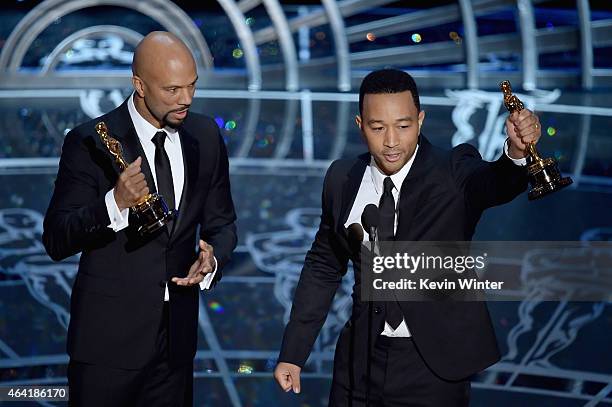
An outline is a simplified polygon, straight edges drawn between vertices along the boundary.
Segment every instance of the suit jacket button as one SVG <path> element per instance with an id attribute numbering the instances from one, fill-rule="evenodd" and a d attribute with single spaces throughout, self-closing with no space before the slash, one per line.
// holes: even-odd
<path id="1" fill-rule="evenodd" d="M 163 288 L 164 287 L 165 287 L 167 282 L 165 281 L 167 280 L 160 280 L 159 282 L 159 286 Z"/>
<path id="2" fill-rule="evenodd" d="M 381 313 L 381 308 L 379 306 L 375 306 L 377 307 L 374 307 L 374 313 L 378 314 Z"/>

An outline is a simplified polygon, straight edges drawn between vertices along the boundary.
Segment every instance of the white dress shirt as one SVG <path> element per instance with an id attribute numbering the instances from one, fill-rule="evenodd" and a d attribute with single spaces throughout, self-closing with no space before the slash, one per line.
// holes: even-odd
<path id="1" fill-rule="evenodd" d="M 380 199 L 383 193 L 383 183 L 386 176 L 378 167 L 372 156 L 369 166 L 364 172 L 358 192 L 344 227 L 347 228 L 352 224 L 357 223 L 361 225 L 361 216 L 365 207 L 369 204 L 373 204 L 378 207 Z M 396 209 L 396 214 L 402 185 L 411 168 L 419 148 L 418 144 L 414 153 L 408 161 L 397 173 L 390 176 L 394 185 L 392 192 L 395 201 Z M 410 337 L 411 335 L 405 320 L 403 320 L 398 327 L 394 330 L 386 320 L 385 325 L 381 335 L 392 337 Z M 514 159 L 508 155 L 507 141 L 504 145 L 504 153 L 517 165 L 523 166 L 526 165 L 526 158 Z M 364 229 L 364 241 L 369 241 L 369 234 Z M 394 233 L 396 233 L 398 217 L 396 216 L 394 226 Z"/>
<path id="2" fill-rule="evenodd" d="M 183 190 L 185 177 L 183 157 L 180 138 L 178 130 L 165 126 L 163 130 L 168 134 L 164 143 L 164 148 L 169 158 L 172 174 L 176 205 L 179 210 Z M 154 163 L 155 155 L 155 145 L 152 140 L 155 134 L 160 130 L 144 119 L 136 109 L 133 99 L 133 93 L 128 102 L 128 110 L 140 143 L 145 153 L 145 156 L 152 174 L 153 182 L 157 185 L 156 172 Z M 114 197 L 114 188 L 105 194 L 105 201 L 110 220 L 108 227 L 117 232 L 125 228 L 129 225 L 129 209 L 119 210 Z M 214 257 L 214 271 L 206 275 L 200 285 L 200 289 L 209 289 L 217 269 L 217 261 Z M 164 301 L 169 301 L 169 294 L 167 284 L 166 285 L 164 296 Z"/>
<path id="3" fill-rule="evenodd" d="M 373 204 L 378 207 L 380 199 L 383 193 L 383 184 L 384 180 L 387 176 L 379 169 L 373 157 L 372 157 L 369 165 L 363 175 L 359 189 L 352 208 L 345 224 L 345 228 L 354 223 L 361 224 L 361 216 L 365 207 L 369 204 Z M 396 173 L 390 176 L 394 185 L 392 192 L 397 210 L 401 187 L 413 163 L 419 148 L 418 144 L 412 156 L 404 166 Z M 385 320 L 385 326 L 381 335 L 392 337 L 410 337 L 411 335 L 404 319 L 395 330 Z M 364 241 L 369 241 L 369 234 L 364 229 Z M 394 225 L 394 234 L 397 228 L 397 222 L 398 218 L 396 215 Z"/>

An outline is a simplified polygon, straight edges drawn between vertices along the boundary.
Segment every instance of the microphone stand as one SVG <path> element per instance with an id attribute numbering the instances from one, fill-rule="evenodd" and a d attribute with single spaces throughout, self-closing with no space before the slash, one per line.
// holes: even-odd
<path id="1" fill-rule="evenodd" d="M 368 336 L 367 343 L 367 354 L 366 377 L 366 407 L 369 407 L 370 403 L 371 370 L 372 346 L 372 333 L 373 307 L 373 300 L 370 298 L 368 302 L 368 309 L 367 332 Z M 375 254 L 377 235 L 377 228 L 372 226 L 369 229 L 369 238 L 371 253 L 372 258 Z"/>

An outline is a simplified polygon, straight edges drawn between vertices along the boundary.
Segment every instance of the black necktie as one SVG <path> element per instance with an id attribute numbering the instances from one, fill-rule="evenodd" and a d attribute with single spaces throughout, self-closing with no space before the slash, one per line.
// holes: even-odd
<path id="1" fill-rule="evenodd" d="M 395 216 L 395 201 L 392 192 L 394 185 L 390 177 L 386 177 L 384 180 L 384 189 L 379 204 L 379 213 L 380 219 L 379 223 L 378 236 L 379 241 L 392 241 L 394 236 Z"/>
<path id="2" fill-rule="evenodd" d="M 152 139 L 152 141 L 156 147 L 154 159 L 158 193 L 161 194 L 170 209 L 175 209 L 175 200 L 173 180 L 169 157 L 168 156 L 164 148 L 164 143 L 167 135 L 165 131 L 158 131 Z M 169 233 L 172 229 L 170 222 L 168 226 Z"/>
<path id="3" fill-rule="evenodd" d="M 390 241 L 394 240 L 395 218 L 395 201 L 392 193 L 394 186 L 391 177 L 386 177 L 383 184 L 384 188 L 379 204 L 379 212 L 380 220 L 378 232 L 379 241 Z M 385 319 L 394 330 L 400 325 L 403 320 L 403 314 L 397 301 L 385 301 L 386 316 Z"/>

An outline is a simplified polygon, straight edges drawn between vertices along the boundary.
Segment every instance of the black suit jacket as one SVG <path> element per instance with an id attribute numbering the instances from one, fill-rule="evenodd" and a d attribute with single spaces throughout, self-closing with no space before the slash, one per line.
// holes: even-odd
<path id="1" fill-rule="evenodd" d="M 57 261 L 81 252 L 80 262 L 71 297 L 71 316 L 67 341 L 69 357 L 78 361 L 132 369 L 143 367 L 152 355 L 161 318 L 165 285 L 173 276 L 184 277 L 197 256 L 197 237 L 201 238 L 213 246 L 218 265 L 215 283 L 221 278 L 221 270 L 228 261 L 236 244 L 235 213 L 230 191 L 227 154 L 223 140 L 214 120 L 191 112 L 179 129 L 185 169 L 185 181 L 178 213 L 171 235 L 164 228 L 152 236 L 138 237 L 131 218 L 129 227 L 116 233 L 107 227 L 110 223 L 104 197 L 116 184 L 120 170 L 95 131 L 95 124 L 102 120 L 106 123 L 110 134 L 122 144 L 126 161 L 131 162 L 141 155 L 143 160 L 142 169 L 150 189 L 156 191 L 150 168 L 137 136 L 129 114 L 126 101 L 118 108 L 99 118 L 81 125 L 69 132 L 64 141 L 54 192 L 44 220 L 43 242 L 50 257 Z M 172 363 L 191 363 L 196 351 L 198 315 L 199 286 L 181 287 L 169 282 L 169 329 L 170 359 Z"/>
<path id="2" fill-rule="evenodd" d="M 325 177 L 322 199 L 321 223 L 312 247 L 308 253 L 295 294 L 290 319 L 285 331 L 279 360 L 303 366 L 327 314 L 340 280 L 347 270 L 348 259 L 352 259 L 355 271 L 352 315 L 342 331 L 337 344 L 334 368 L 334 379 L 356 386 L 365 385 L 368 349 L 384 328 L 385 312 L 380 303 L 374 303 L 371 320 L 368 324 L 368 305 L 360 300 L 361 282 L 359 270 L 359 252 L 349 240 L 344 226 L 354 202 L 365 170 L 370 161 L 370 154 L 365 154 L 356 159 L 339 160 L 332 163 Z M 470 241 L 483 209 L 508 202 L 527 188 L 525 168 L 516 165 L 504 154 L 495 162 L 484 162 L 477 150 L 471 145 L 463 144 L 449 151 L 434 147 L 421 135 L 419 149 L 411 169 L 402 185 L 398 208 L 397 241 Z M 425 362 L 440 377 L 451 380 L 462 379 L 491 365 L 499 359 L 499 353 L 486 304 L 482 302 L 400 302 L 401 307 L 414 341 Z"/>

